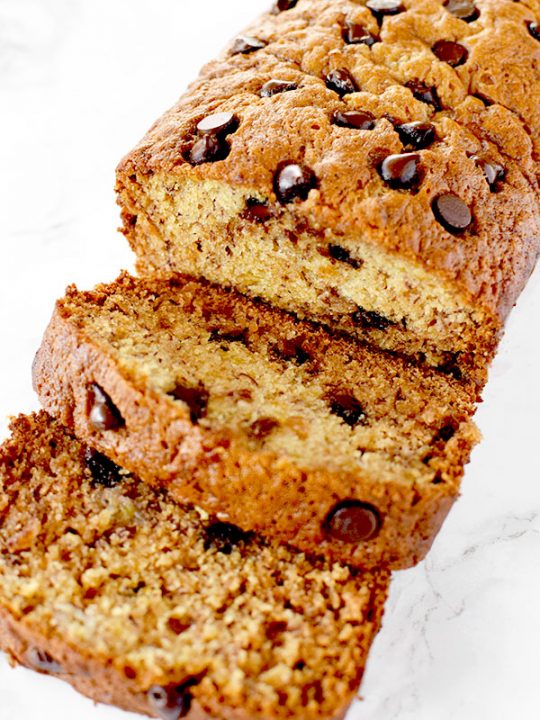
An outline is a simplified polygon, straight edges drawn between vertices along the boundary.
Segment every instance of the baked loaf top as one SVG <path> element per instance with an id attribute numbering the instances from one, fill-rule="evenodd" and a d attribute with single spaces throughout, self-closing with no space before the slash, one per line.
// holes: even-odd
<path id="1" fill-rule="evenodd" d="M 458 492 L 463 469 L 478 435 L 471 420 L 475 403 L 461 383 L 442 374 L 422 368 L 304 322 L 233 292 L 190 278 L 136 279 L 124 275 L 115 283 L 84 293 L 72 287 L 58 304 L 34 365 L 34 385 L 45 407 L 87 442 L 146 480 L 171 489 L 175 497 L 193 502 L 243 528 L 346 562 L 368 567 L 383 563 L 403 568 L 424 556 Z"/>
<path id="2" fill-rule="evenodd" d="M 387 573 L 363 573 L 307 559 L 284 548 L 272 549 L 253 536 L 227 525 L 211 523 L 203 511 L 178 506 L 71 437 L 43 412 L 29 417 L 20 416 L 12 425 L 12 436 L 0 451 L 0 646 L 18 662 L 39 671 L 57 675 L 98 701 L 170 720 L 226 717 L 236 720 L 280 718 L 316 719 L 341 717 L 357 691 L 370 644 L 380 624 L 388 581 Z"/>
<path id="3" fill-rule="evenodd" d="M 357 237 L 418 263 L 500 323 L 512 307 L 533 267 L 540 245 L 538 162 L 540 150 L 540 3 L 536 0 L 517 2 L 506 0 L 418 0 L 355 2 L 347 0 L 281 0 L 276 8 L 236 39 L 218 61 L 210 63 L 176 106 L 161 118 L 119 168 L 119 190 L 154 173 L 169 173 L 180 180 L 214 180 L 251 188 L 256 198 L 276 204 L 276 176 L 283 163 L 294 161 L 306 169 L 286 207 L 313 228 L 331 228 L 335 236 Z M 196 152 L 196 162 L 215 151 L 214 161 L 193 166 L 192 149 L 198 137 L 197 124 L 213 113 L 234 113 L 236 124 L 223 129 L 227 137 L 218 148 L 208 137 Z M 389 154 L 416 153 L 415 169 L 393 166 L 389 183 L 381 177 L 381 163 Z M 371 113 L 375 122 L 353 132 L 335 120 L 335 114 L 353 110 Z M 398 130 L 400 124 L 419 121 L 432 123 L 436 138 L 423 146 L 421 137 Z M 278 79 L 285 82 L 268 86 L 267 82 Z"/>

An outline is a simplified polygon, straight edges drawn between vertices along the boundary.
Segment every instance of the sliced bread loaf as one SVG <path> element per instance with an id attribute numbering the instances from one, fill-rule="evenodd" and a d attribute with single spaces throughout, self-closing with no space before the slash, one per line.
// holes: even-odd
<path id="1" fill-rule="evenodd" d="M 152 484 L 168 488 L 178 500 L 193 502 L 223 520 L 302 549 L 365 568 L 385 564 L 405 568 L 423 557 L 459 491 L 460 478 L 478 434 L 470 419 L 475 405 L 461 382 L 341 337 L 203 281 L 123 278 L 89 293 L 73 289 L 59 302 L 34 365 L 34 384 L 45 407 L 86 442 Z"/>
<path id="2" fill-rule="evenodd" d="M 20 416 L 12 425 L 12 436 L 0 450 L 0 646 L 15 662 L 65 680 L 92 699 L 167 720 L 219 720 L 323 720 L 343 717 L 359 686 L 371 642 L 380 625 L 388 582 L 387 573 L 365 573 L 307 558 L 282 547 L 274 549 L 231 526 L 211 521 L 204 512 L 176 504 L 70 436 L 43 412 L 29 417 Z"/>

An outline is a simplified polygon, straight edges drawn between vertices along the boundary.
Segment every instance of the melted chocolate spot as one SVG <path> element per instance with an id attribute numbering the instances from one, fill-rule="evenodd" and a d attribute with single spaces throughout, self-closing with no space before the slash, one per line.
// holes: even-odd
<path id="1" fill-rule="evenodd" d="M 337 504 L 329 513 L 324 523 L 325 534 L 331 538 L 348 544 L 363 542 L 373 539 L 380 532 L 381 522 L 378 510 L 370 504 L 358 501 L 348 500 Z"/>
<path id="2" fill-rule="evenodd" d="M 233 552 L 234 548 L 241 544 L 246 544 L 251 541 L 253 534 L 242 530 L 238 527 L 230 523 L 222 522 L 214 522 L 205 528 L 204 533 L 204 549 L 207 551 L 212 548 L 225 555 L 229 555 Z"/>
<path id="3" fill-rule="evenodd" d="M 273 212 L 268 203 L 268 202 L 254 198 L 247 198 L 245 209 L 242 214 L 243 218 L 251 222 L 264 223 L 273 217 Z"/>
<path id="4" fill-rule="evenodd" d="M 111 430 L 116 430 L 124 426 L 125 422 L 118 408 L 115 406 L 110 397 L 97 383 L 92 383 L 88 388 L 88 414 L 90 424 L 97 430 L 103 432 Z"/>
<path id="5" fill-rule="evenodd" d="M 107 488 L 112 488 L 119 484 L 122 480 L 121 468 L 104 455 L 89 447 L 86 447 L 84 457 L 85 463 L 91 474 L 93 482 Z"/>
<path id="6" fill-rule="evenodd" d="M 363 260 L 352 258 L 349 251 L 342 247 L 337 245 L 330 244 L 327 248 L 321 248 L 320 252 L 324 255 L 327 255 L 333 259 L 347 264 L 356 269 L 360 268 L 363 264 Z"/>
<path id="7" fill-rule="evenodd" d="M 201 384 L 196 387 L 191 387 L 178 383 L 174 389 L 169 393 L 174 399 L 185 403 L 189 409 L 191 422 L 195 424 L 206 415 L 208 402 L 209 398 L 209 394 L 205 387 Z"/>
<path id="8" fill-rule="evenodd" d="M 364 426 L 367 422 L 367 416 L 363 407 L 357 399 L 351 394 L 341 392 L 334 394 L 328 396 L 331 413 L 338 416 L 350 427 L 354 427 L 360 424 Z"/>
<path id="9" fill-rule="evenodd" d="M 374 311 L 368 311 L 360 307 L 350 316 L 354 324 L 367 329 L 375 329 L 383 331 L 395 323 L 394 322 Z"/>
<path id="10" fill-rule="evenodd" d="M 251 423 L 249 430 L 249 435 L 255 439 L 261 440 L 267 437 L 275 429 L 281 424 L 278 421 L 269 417 L 262 417 Z"/>
<path id="11" fill-rule="evenodd" d="M 279 359 L 289 362 L 294 362 L 299 365 L 303 365 L 307 362 L 312 360 L 311 356 L 303 347 L 303 338 L 295 338 L 293 339 L 284 339 L 269 349 L 272 355 L 273 355 Z"/>

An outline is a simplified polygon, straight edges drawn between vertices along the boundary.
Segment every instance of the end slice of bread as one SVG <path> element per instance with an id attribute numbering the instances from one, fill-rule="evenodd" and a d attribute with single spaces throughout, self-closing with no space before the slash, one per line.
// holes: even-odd
<path id="1" fill-rule="evenodd" d="M 478 434 L 471 420 L 475 402 L 464 386 L 456 380 L 316 327 L 230 291 L 190 279 L 135 279 L 125 276 L 88 294 L 72 288 L 57 306 L 34 366 L 34 383 L 45 408 L 88 443 L 151 484 L 167 488 L 177 500 L 193 502 L 223 520 L 303 550 L 362 567 L 409 566 L 423 557 L 457 495 L 463 470 Z"/>
<path id="2" fill-rule="evenodd" d="M 12 423 L 12 436 L 0 450 L 0 646 L 16 663 L 59 677 L 96 701 L 168 720 L 224 718 L 238 720 L 299 719 L 319 720 L 342 717 L 358 689 L 370 644 L 379 628 L 388 584 L 388 573 L 365 573 L 310 559 L 281 547 L 276 549 L 232 526 L 214 522 L 203 511 L 176 504 L 67 434 L 61 425 L 42 412 L 29 417 L 21 416 Z"/>

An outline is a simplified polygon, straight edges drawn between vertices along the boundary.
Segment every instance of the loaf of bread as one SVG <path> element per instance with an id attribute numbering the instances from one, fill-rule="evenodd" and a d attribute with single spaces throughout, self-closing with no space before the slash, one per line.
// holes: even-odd
<path id="1" fill-rule="evenodd" d="M 136 149 L 118 166 L 117 187 L 126 236 L 139 258 L 138 270 L 173 270 L 199 276 L 261 298 L 290 311 L 368 339 L 383 348 L 411 355 L 458 377 L 466 375 L 482 385 L 506 317 L 531 272 L 540 247 L 538 160 L 540 156 L 540 3 L 536 0 L 279 0 L 277 6 L 233 42 L 218 60 L 208 65 L 180 101 L 156 123 Z"/>
<path id="2" fill-rule="evenodd" d="M 321 720 L 342 717 L 357 692 L 371 641 L 380 626 L 389 574 L 361 572 L 307 558 L 282 547 L 274 549 L 232 526 L 211 521 L 204 512 L 174 503 L 68 435 L 60 425 L 43 414 L 18 418 L 12 425 L 13 436 L 0 451 L 0 645 L 16 663 L 60 677 L 94 700 L 167 720 L 225 718 L 232 720 Z"/>
<path id="3" fill-rule="evenodd" d="M 417 367 L 346 337 L 340 338 L 318 326 L 308 324 L 233 292 L 192 279 L 134 279 L 124 274 L 116 283 L 83 293 L 71 288 L 57 306 L 34 365 L 34 385 L 45 408 L 87 443 L 152 484 L 168 488 L 177 499 L 191 501 L 225 521 L 304 550 L 367 568 L 382 564 L 400 568 L 415 563 L 424 556 L 459 491 L 460 478 L 478 434 L 470 419 L 475 405 L 461 382 L 436 371 Z"/>

